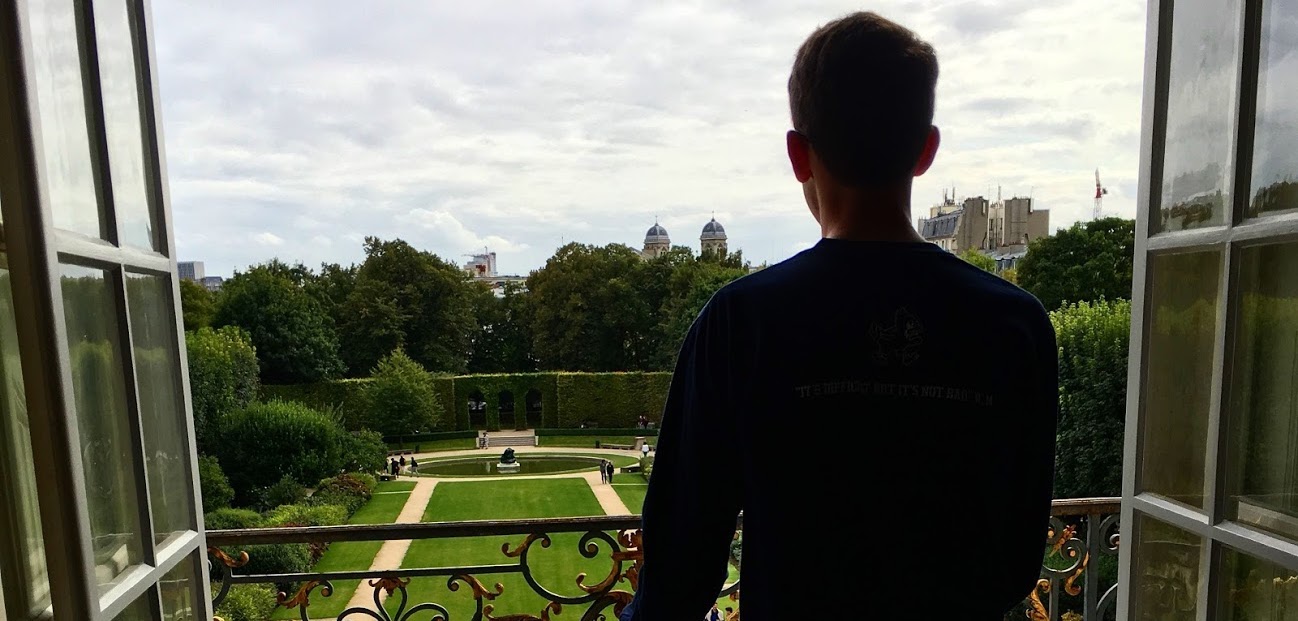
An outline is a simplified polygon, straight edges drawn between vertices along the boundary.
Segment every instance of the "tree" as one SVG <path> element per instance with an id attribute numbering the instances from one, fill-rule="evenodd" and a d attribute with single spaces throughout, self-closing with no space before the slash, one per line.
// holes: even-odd
<path id="1" fill-rule="evenodd" d="M 205 328 L 185 333 L 193 413 L 199 452 L 206 453 L 213 442 L 212 435 L 221 418 L 229 412 L 244 408 L 256 398 L 259 384 L 259 370 L 256 353 L 247 334 L 237 327 L 227 326 L 219 329 Z"/>
<path id="2" fill-rule="evenodd" d="M 332 321 L 319 302 L 293 281 L 293 272 L 277 262 L 256 266 L 243 273 L 239 273 L 224 283 L 214 322 L 216 326 L 237 326 L 247 332 L 256 348 L 262 380 L 267 383 L 296 383 L 315 382 L 340 375 L 344 367 L 339 355 L 339 345 Z"/>
<path id="3" fill-rule="evenodd" d="M 644 368 L 646 353 L 640 342 L 653 329 L 652 310 L 644 305 L 644 297 L 636 286 L 643 281 L 636 276 L 643 262 L 637 252 L 621 244 L 612 244 L 600 247 L 570 242 L 558 250 L 547 262 L 544 268 L 533 273 L 527 283 L 533 310 L 533 348 L 542 369 L 597 371 L 624 371 Z"/>
<path id="4" fill-rule="evenodd" d="M 255 403 L 243 409 L 227 414 L 221 421 L 216 434 L 217 440 L 212 448 L 235 491 L 237 504 L 244 505 L 255 502 L 261 489 L 274 485 L 287 475 L 300 485 L 314 485 L 322 479 L 339 474 L 346 460 L 344 449 L 351 444 L 350 435 L 326 415 L 297 402 L 273 401 L 268 403 Z"/>
<path id="5" fill-rule="evenodd" d="M 519 284 L 510 282 L 505 285 L 503 295 L 498 297 L 493 291 L 482 285 L 478 285 L 473 297 L 473 313 L 477 320 L 477 328 L 471 340 L 468 367 L 469 373 L 508 373 L 529 372 L 537 370 L 537 362 L 532 353 L 532 335 L 530 297 Z"/>
<path id="6" fill-rule="evenodd" d="M 201 456 L 198 461 L 200 485 L 202 495 L 203 513 L 209 513 L 224 508 L 229 507 L 234 498 L 234 491 L 221 468 L 217 459 L 209 456 Z"/>
<path id="7" fill-rule="evenodd" d="M 1059 380 L 1060 416 L 1057 435 L 1055 497 L 1060 498 L 1121 495 L 1123 436 L 1126 406 L 1128 348 L 1130 328 L 1130 301 L 1119 300 L 1069 304 L 1051 314 L 1059 349 Z"/>
<path id="8" fill-rule="evenodd" d="M 1079 223 L 1050 237 L 1040 238 L 1032 242 L 1026 255 L 1018 264 L 1019 285 L 1036 296 L 1048 310 L 1059 308 L 1069 302 L 1129 299 L 1131 294 L 1134 247 L 1134 221 L 1111 217 L 1084 223 Z"/>
<path id="9" fill-rule="evenodd" d="M 995 274 L 998 270 L 996 261 L 988 255 L 976 249 L 969 249 L 964 252 L 960 253 L 959 257 L 974 266 L 987 272 Z"/>
<path id="10" fill-rule="evenodd" d="M 435 429 L 441 421 L 443 412 L 432 385 L 431 377 L 425 369 L 398 348 L 380 361 L 372 373 L 373 381 L 365 387 L 364 392 L 368 413 L 368 426 L 387 436 L 419 432 Z"/>
<path id="11" fill-rule="evenodd" d="M 215 313 L 215 302 L 212 293 L 202 285 L 186 279 L 180 279 L 180 290 L 184 328 L 188 331 L 210 326 Z"/>
<path id="12" fill-rule="evenodd" d="M 706 304 L 716 292 L 727 284 L 747 274 L 747 269 L 731 264 L 700 259 L 695 262 L 677 265 L 671 277 L 668 297 L 663 303 L 662 310 L 659 314 L 662 318 L 658 331 L 662 336 L 657 361 L 657 369 L 670 370 L 673 366 L 681 345 L 690 327 Z"/>
<path id="13" fill-rule="evenodd" d="M 347 361 L 353 372 L 374 367 L 381 357 L 400 347 L 428 370 L 462 374 L 467 368 L 471 337 L 475 329 L 472 300 L 473 284 L 461 269 L 429 252 L 417 250 L 400 239 L 387 241 L 368 236 L 365 241 L 366 260 L 356 269 L 354 288 L 344 302 L 340 329 Z"/>

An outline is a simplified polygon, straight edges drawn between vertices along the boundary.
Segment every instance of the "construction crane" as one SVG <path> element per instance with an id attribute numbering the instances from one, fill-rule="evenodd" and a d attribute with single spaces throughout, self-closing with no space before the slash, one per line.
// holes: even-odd
<path id="1" fill-rule="evenodd" d="M 1095 172 L 1096 190 L 1094 199 L 1093 218 L 1095 220 L 1102 218 L 1103 208 L 1103 196 L 1107 194 L 1108 190 L 1102 186 L 1098 167 Z"/>

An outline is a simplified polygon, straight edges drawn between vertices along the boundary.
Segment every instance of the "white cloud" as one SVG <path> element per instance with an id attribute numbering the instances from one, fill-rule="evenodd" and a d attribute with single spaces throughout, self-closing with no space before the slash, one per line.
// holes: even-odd
<path id="1" fill-rule="evenodd" d="M 263 232 L 254 236 L 254 240 L 262 246 L 273 247 L 278 247 L 284 245 L 284 240 L 275 234 L 267 232 Z"/>
<path id="2" fill-rule="evenodd" d="M 638 244 L 656 215 L 679 244 L 697 245 L 698 232 L 714 210 L 730 236 L 730 245 L 755 262 L 780 260 L 819 236 L 785 160 L 783 134 L 789 123 L 784 83 L 797 45 L 819 24 L 859 7 L 845 0 L 787 3 L 773 0 L 641 3 L 624 0 L 601 2 L 356 3 L 337 0 L 206 4 L 163 0 L 153 3 L 172 199 L 181 258 L 204 260 L 212 273 L 224 273 L 277 255 L 307 263 L 360 261 L 363 236 L 400 237 L 451 260 L 487 245 L 499 253 L 501 270 L 520 273 L 538 267 L 562 241 Z M 921 213 L 953 183 L 961 193 L 1032 194 L 1058 227 L 1089 215 L 1095 167 L 1106 177 L 1108 212 L 1134 215 L 1145 4 L 1139 0 L 940 2 L 884 0 L 870 8 L 900 20 L 935 45 L 941 61 L 937 117 L 945 142 L 933 169 L 915 182 L 915 212 Z"/>

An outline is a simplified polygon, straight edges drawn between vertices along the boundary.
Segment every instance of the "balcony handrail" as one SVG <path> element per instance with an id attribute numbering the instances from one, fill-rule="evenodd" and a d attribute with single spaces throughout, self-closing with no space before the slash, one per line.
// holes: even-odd
<path id="1" fill-rule="evenodd" d="M 476 602 L 477 618 L 490 611 L 495 595 L 474 576 L 519 574 L 533 591 L 551 602 L 548 606 L 589 605 L 584 618 L 596 618 L 605 609 L 617 614 L 634 593 L 643 557 L 640 515 L 556 518 L 213 530 L 206 533 L 209 553 L 222 574 L 214 604 L 222 601 L 233 584 L 264 583 L 299 583 L 296 594 L 281 593 L 277 601 L 283 608 L 297 608 L 301 619 L 307 619 L 311 592 L 318 588 L 327 598 L 332 592 L 332 581 L 376 578 L 368 583 L 373 590 L 374 612 L 354 608 L 346 610 L 339 619 L 357 611 L 383 620 L 389 618 L 381 603 L 381 592 L 400 595 L 401 607 L 394 619 L 406 619 L 416 611 L 446 611 L 439 604 L 428 602 L 405 611 L 409 580 L 434 576 L 448 577 L 447 587 L 455 591 L 455 584 L 468 585 Z M 1043 565 L 1041 578 L 1026 601 L 1030 621 L 1059 621 L 1062 595 L 1082 596 L 1085 621 L 1101 619 L 1115 606 L 1117 585 L 1103 586 L 1092 563 L 1101 556 L 1115 556 L 1118 548 L 1118 522 L 1122 505 L 1117 497 L 1054 499 L 1045 541 L 1047 564 Z M 527 535 L 517 545 L 503 544 L 501 554 L 517 562 L 485 565 L 269 574 L 247 574 L 234 571 L 249 562 L 249 555 L 239 548 L 266 544 L 412 540 Z M 609 575 L 597 584 L 586 586 L 577 578 L 586 595 L 563 596 L 536 582 L 528 562 L 528 550 L 534 541 L 548 548 L 551 534 L 583 533 L 577 551 L 588 558 L 595 558 L 597 541 L 612 563 Z M 739 601 L 739 581 L 726 586 L 720 594 Z M 629 584 L 631 591 L 617 590 L 619 584 Z M 742 530 L 743 514 L 739 514 L 736 527 Z"/>

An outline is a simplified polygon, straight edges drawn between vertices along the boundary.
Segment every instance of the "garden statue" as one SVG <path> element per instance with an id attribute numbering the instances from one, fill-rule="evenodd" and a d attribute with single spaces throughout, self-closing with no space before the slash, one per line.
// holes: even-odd
<path id="1" fill-rule="evenodd" d="M 500 464 L 512 464 L 516 462 L 515 452 L 513 448 L 506 448 L 503 453 L 500 459 Z"/>

